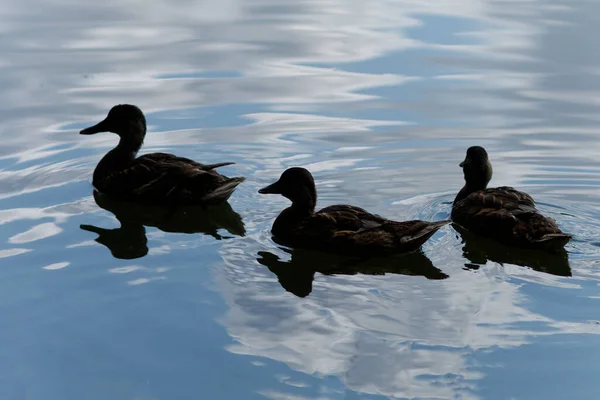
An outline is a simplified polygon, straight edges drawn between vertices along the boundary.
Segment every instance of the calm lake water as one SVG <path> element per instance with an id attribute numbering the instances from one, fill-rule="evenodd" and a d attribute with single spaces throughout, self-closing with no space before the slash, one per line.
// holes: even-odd
<path id="1" fill-rule="evenodd" d="M 0 140 L 0 398 L 4 400 L 337 399 L 598 399 L 600 347 L 600 51 L 600 1 L 556 0 L 509 1 L 501 0 L 420 1 L 404 0 L 303 0 L 107 1 L 97 2 L 7 0 L 0 11 Z M 417 254 L 358 265 L 314 253 L 292 252 L 271 242 L 271 224 L 288 200 L 256 193 L 289 166 L 304 166 L 314 172 L 321 206 L 348 202 L 393 219 L 447 219 L 453 198 L 464 182 L 459 163 L 470 145 L 486 146 L 496 171 L 491 185 L 513 185 L 534 195 L 542 210 L 574 236 L 565 258 L 523 254 L 460 235 L 450 226 L 442 228 Z M 133 103 L 145 110 L 150 129 L 142 152 L 167 151 L 208 163 L 233 161 L 237 164 L 220 169 L 223 174 L 248 177 L 228 202 L 200 224 L 94 199 L 91 178 L 95 164 L 117 141 L 113 134 L 82 137 L 77 131 L 104 118 L 110 106 L 120 103 Z"/>

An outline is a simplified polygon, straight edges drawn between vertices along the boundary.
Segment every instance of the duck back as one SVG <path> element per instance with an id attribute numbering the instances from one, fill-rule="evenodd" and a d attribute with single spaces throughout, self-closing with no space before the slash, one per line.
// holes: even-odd
<path id="1" fill-rule="evenodd" d="M 538 248 L 551 251 L 561 249 L 569 242 L 571 236 L 563 233 L 554 220 L 539 213 L 532 197 L 511 187 L 500 187 L 481 190 L 472 193 L 453 204 L 451 217 L 454 222 L 475 233 L 492 238 L 504 243 L 521 247 Z"/>
<path id="2" fill-rule="evenodd" d="M 183 205 L 202 204 L 215 204 L 227 200 L 239 184 L 244 181 L 244 178 L 229 178 L 218 173 L 215 168 L 219 166 L 232 164 L 228 163 L 205 165 L 189 159 L 164 153 L 155 153 L 142 156 L 129 162 L 119 161 L 114 163 L 111 170 L 102 167 L 99 174 L 94 176 L 94 186 L 101 192 L 112 197 L 138 202 L 153 204 L 179 204 Z M 101 161 L 97 169 L 104 166 Z"/>

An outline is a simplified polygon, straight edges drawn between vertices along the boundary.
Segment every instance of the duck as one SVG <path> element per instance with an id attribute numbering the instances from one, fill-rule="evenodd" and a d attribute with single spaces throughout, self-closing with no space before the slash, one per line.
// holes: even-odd
<path id="1" fill-rule="evenodd" d="M 93 175 L 93 186 L 104 195 L 121 200 L 160 205 L 210 205 L 227 201 L 236 188 L 246 178 L 240 177 L 229 178 L 218 173 L 217 168 L 234 164 L 232 161 L 214 164 L 202 164 L 190 159 L 166 153 L 154 153 L 137 156 L 146 135 L 146 120 L 144 114 L 137 106 L 129 104 L 119 104 L 111 108 L 105 119 L 95 125 L 79 131 L 83 135 L 90 135 L 102 132 L 116 133 L 120 139 L 118 145 L 104 156 L 95 168 Z"/>
<path id="2" fill-rule="evenodd" d="M 295 167 L 285 170 L 277 181 L 259 190 L 259 194 L 280 194 L 292 202 L 291 206 L 282 211 L 274 221 L 271 231 L 275 242 L 291 247 L 319 250 L 362 256 L 382 256 L 417 251 L 439 228 L 451 222 L 447 220 L 435 222 L 416 220 L 400 222 L 390 220 L 368 212 L 362 208 L 350 205 L 332 205 L 315 212 L 317 193 L 313 176 L 306 168 Z"/>
<path id="3" fill-rule="evenodd" d="M 560 251 L 573 237 L 561 231 L 554 220 L 541 214 L 537 208 L 534 199 L 528 194 L 507 186 L 492 188 L 487 188 L 493 174 L 492 166 L 486 150 L 480 146 L 472 146 L 467 149 L 465 160 L 458 165 L 463 169 L 465 183 L 464 187 L 458 192 L 453 202 L 451 214 L 451 220 L 464 228 L 478 235 L 489 237 L 501 243 L 517 247 L 537 249 L 553 252 Z"/>

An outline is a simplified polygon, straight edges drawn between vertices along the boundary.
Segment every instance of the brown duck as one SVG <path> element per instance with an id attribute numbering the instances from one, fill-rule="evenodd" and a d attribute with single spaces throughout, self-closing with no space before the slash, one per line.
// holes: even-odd
<path id="1" fill-rule="evenodd" d="M 453 204 L 451 216 L 453 221 L 474 233 L 489 237 L 506 244 L 527 248 L 536 248 L 551 251 L 561 250 L 569 241 L 571 236 L 562 232 L 557 225 L 555 221 L 540 214 L 532 197 L 511 187 L 486 188 L 492 177 L 492 167 L 485 149 L 479 146 L 473 146 L 468 149 L 465 160 L 460 164 L 464 173 L 465 184 L 456 197 Z"/>
<path id="2" fill-rule="evenodd" d="M 292 201 L 292 205 L 281 213 L 274 222 L 272 230 L 275 241 L 291 247 L 308 248 L 329 251 L 374 256 L 415 251 L 441 227 L 451 221 L 428 222 L 416 220 L 401 222 L 392 221 L 370 213 L 361 208 L 349 205 L 334 205 L 315 212 L 317 196 L 314 180 L 310 172 L 303 168 L 294 167 L 285 171 L 278 181 L 260 190 L 260 194 L 280 194 Z"/>
<path id="3" fill-rule="evenodd" d="M 117 134 L 120 138 L 119 144 L 105 155 L 94 170 L 93 185 L 102 193 L 111 197 L 130 201 L 157 204 L 187 205 L 214 204 L 226 201 L 240 183 L 244 181 L 243 177 L 227 178 L 214 170 L 219 167 L 234 164 L 230 162 L 214 164 L 202 164 L 189 159 L 165 153 L 156 153 L 148 154 L 135 158 L 143 143 L 146 133 L 146 120 L 141 110 L 133 105 L 122 104 L 114 106 L 103 121 L 80 132 L 83 136 L 103 132 L 111 132 Z"/>

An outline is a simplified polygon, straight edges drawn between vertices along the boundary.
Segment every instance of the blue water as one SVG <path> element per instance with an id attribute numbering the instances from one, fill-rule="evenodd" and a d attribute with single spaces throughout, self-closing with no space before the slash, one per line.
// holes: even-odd
<path id="1" fill-rule="evenodd" d="M 599 391 L 600 325 L 600 163 L 599 118 L 600 54 L 597 49 L 600 3 L 582 0 L 540 0 L 520 3 L 496 0 L 415 2 L 406 0 L 258 1 L 108 1 L 89 3 L 7 0 L 0 12 L 0 284 L 0 400 L 136 399 L 271 399 L 275 400 L 400 399 L 596 399 Z M 485 145 L 494 166 L 493 186 L 510 185 L 529 192 L 574 240 L 567 246 L 568 260 L 528 258 L 482 242 L 467 248 L 453 227 L 445 227 L 423 246 L 423 254 L 341 270 L 328 256 L 291 251 L 274 244 L 269 234 L 272 222 L 288 200 L 256 193 L 289 166 L 304 166 L 314 173 L 321 206 L 348 202 L 393 219 L 447 219 L 452 199 L 464 181 L 458 165 L 470 145 Z M 234 161 L 220 172 L 247 178 L 230 199 L 230 205 L 201 226 L 185 226 L 186 220 L 155 222 L 143 210 L 103 208 L 92 195 L 91 175 L 96 163 L 117 142 L 114 135 L 79 136 L 77 131 L 102 119 L 112 105 L 134 103 L 146 113 L 149 129 L 142 152 L 166 151 L 207 163 Z"/>

